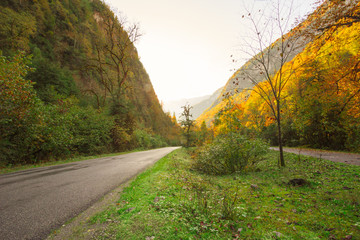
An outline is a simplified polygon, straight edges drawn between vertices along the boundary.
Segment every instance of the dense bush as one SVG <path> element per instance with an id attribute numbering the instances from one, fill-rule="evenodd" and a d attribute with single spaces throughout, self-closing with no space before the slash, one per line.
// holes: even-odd
<path id="1" fill-rule="evenodd" d="M 59 99 L 52 104 L 46 104 L 38 98 L 30 80 L 25 79 L 26 74 L 31 70 L 28 66 L 31 60 L 21 53 L 16 55 L 12 58 L 0 57 L 0 164 L 18 164 L 34 162 L 40 160 L 56 159 L 70 156 L 76 154 L 89 154 L 100 153 L 108 151 L 111 141 L 110 136 L 110 132 L 114 124 L 113 118 L 109 116 L 99 112 L 92 108 L 79 108 L 77 98 Z"/>
<path id="2" fill-rule="evenodd" d="M 145 130 L 139 129 L 138 129 L 134 131 L 136 143 L 137 143 L 137 147 L 144 149 L 148 149 L 155 148 L 163 147 L 167 146 L 167 144 L 165 140 L 161 136 L 152 134 Z"/>
<path id="3" fill-rule="evenodd" d="M 19 126 L 9 122 L 8 125 L 12 130 L 11 134 L 4 135 L 0 144 L 0 153 L 1 151 L 0 161 L 4 164 L 14 164 L 35 162 L 41 160 L 58 159 L 81 154 L 96 154 L 108 152 L 111 146 L 110 132 L 113 126 L 113 121 L 110 117 L 98 112 L 91 108 L 81 108 L 74 104 L 72 99 L 60 100 L 58 104 L 54 105 L 47 105 L 39 101 L 33 106 L 26 122 L 24 120 Z"/>
<path id="4" fill-rule="evenodd" d="M 28 66 L 31 58 L 25 57 L 23 53 L 21 53 L 11 58 L 0 56 L 0 161 L 3 162 L 9 159 L 14 159 L 20 162 L 27 154 L 29 145 L 25 143 L 32 142 L 33 135 L 31 126 L 33 126 L 37 123 L 38 119 L 36 112 L 36 106 L 40 101 L 36 96 L 32 83 L 24 78 L 30 69 Z"/>
<path id="5" fill-rule="evenodd" d="M 60 95 L 66 97 L 78 94 L 78 91 L 71 73 L 68 69 L 60 67 L 59 65 L 42 59 L 37 62 L 34 62 L 34 67 L 36 70 L 27 75 L 28 79 L 35 83 L 34 87 L 38 95 L 41 100 L 48 103 L 52 103 L 57 100 L 57 96 Z"/>
<path id="6" fill-rule="evenodd" d="M 268 150 L 268 145 L 262 141 L 257 139 L 251 140 L 237 133 L 229 133 L 229 134 L 217 136 L 212 143 L 202 147 L 194 157 L 192 165 L 194 169 L 204 173 L 216 175 L 229 174 L 242 171 L 252 166 L 257 162 L 261 161 Z"/>

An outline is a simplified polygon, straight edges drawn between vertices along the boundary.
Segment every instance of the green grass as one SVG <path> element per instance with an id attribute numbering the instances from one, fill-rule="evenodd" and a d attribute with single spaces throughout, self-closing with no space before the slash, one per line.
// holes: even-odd
<path id="1" fill-rule="evenodd" d="M 92 217 L 88 222 L 90 230 L 84 228 L 84 232 L 91 231 L 92 237 L 96 239 L 342 239 L 350 236 L 354 239 L 360 239 L 360 167 L 338 163 L 292 154 L 286 154 L 287 168 L 279 169 L 277 165 L 277 152 L 270 152 L 266 160 L 257 165 L 260 171 L 242 173 L 225 176 L 211 176 L 198 174 L 190 169 L 191 158 L 187 149 L 180 149 L 170 154 L 156 163 L 154 167 L 139 175 L 123 192 L 118 202 L 102 212 Z M 294 178 L 306 178 L 307 184 L 303 186 L 292 186 L 287 183 Z"/>
<path id="2" fill-rule="evenodd" d="M 136 149 L 134 150 L 125 152 L 115 153 L 97 155 L 89 156 L 80 156 L 78 157 L 61 160 L 60 160 L 38 161 L 40 162 L 32 164 L 16 165 L 0 165 L 0 174 L 10 173 L 13 172 L 30 169 L 40 167 L 50 166 L 57 165 L 74 162 L 88 160 L 98 158 L 114 156 L 130 153 L 133 152 L 142 151 L 144 151 L 140 149 Z"/>

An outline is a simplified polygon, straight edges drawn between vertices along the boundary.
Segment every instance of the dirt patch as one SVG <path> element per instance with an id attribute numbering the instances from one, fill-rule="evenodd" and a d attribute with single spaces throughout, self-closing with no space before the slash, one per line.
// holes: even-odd
<path id="1" fill-rule="evenodd" d="M 339 162 L 353 165 L 357 165 L 360 166 L 360 154 L 352 153 L 338 152 L 322 150 L 311 149 L 299 148 L 283 148 L 283 151 L 297 154 L 310 156 L 322 159 L 326 159 L 335 162 Z M 271 147 L 270 149 L 279 151 L 278 147 Z"/>

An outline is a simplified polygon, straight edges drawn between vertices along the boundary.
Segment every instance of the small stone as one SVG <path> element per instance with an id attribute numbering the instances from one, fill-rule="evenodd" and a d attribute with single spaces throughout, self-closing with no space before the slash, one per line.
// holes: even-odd
<path id="1" fill-rule="evenodd" d="M 255 184 L 251 184 L 251 188 L 255 190 L 259 188 L 259 186 Z"/>
<path id="2" fill-rule="evenodd" d="M 126 211 L 126 212 L 130 212 L 136 208 L 134 207 L 130 208 L 129 207 Z"/>

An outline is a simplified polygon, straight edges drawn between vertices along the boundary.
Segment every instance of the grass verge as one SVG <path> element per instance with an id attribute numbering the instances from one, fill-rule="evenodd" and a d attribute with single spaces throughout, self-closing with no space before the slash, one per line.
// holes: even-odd
<path id="1" fill-rule="evenodd" d="M 187 149 L 180 149 L 168 155 L 156 163 L 154 167 L 139 175 L 123 192 L 118 202 L 109 206 L 106 210 L 95 215 L 88 220 L 88 229 L 84 229 L 85 233 L 91 232 L 91 238 L 98 239 L 253 239 L 360 239 L 360 167 L 292 154 L 285 154 L 287 167 L 279 169 L 277 165 L 277 152 L 270 152 L 266 160 L 257 165 L 261 171 L 241 173 L 225 176 L 211 176 L 198 174 L 190 169 L 191 158 Z M 294 186 L 288 183 L 293 179 L 305 179 L 306 183 L 301 186 Z"/>

